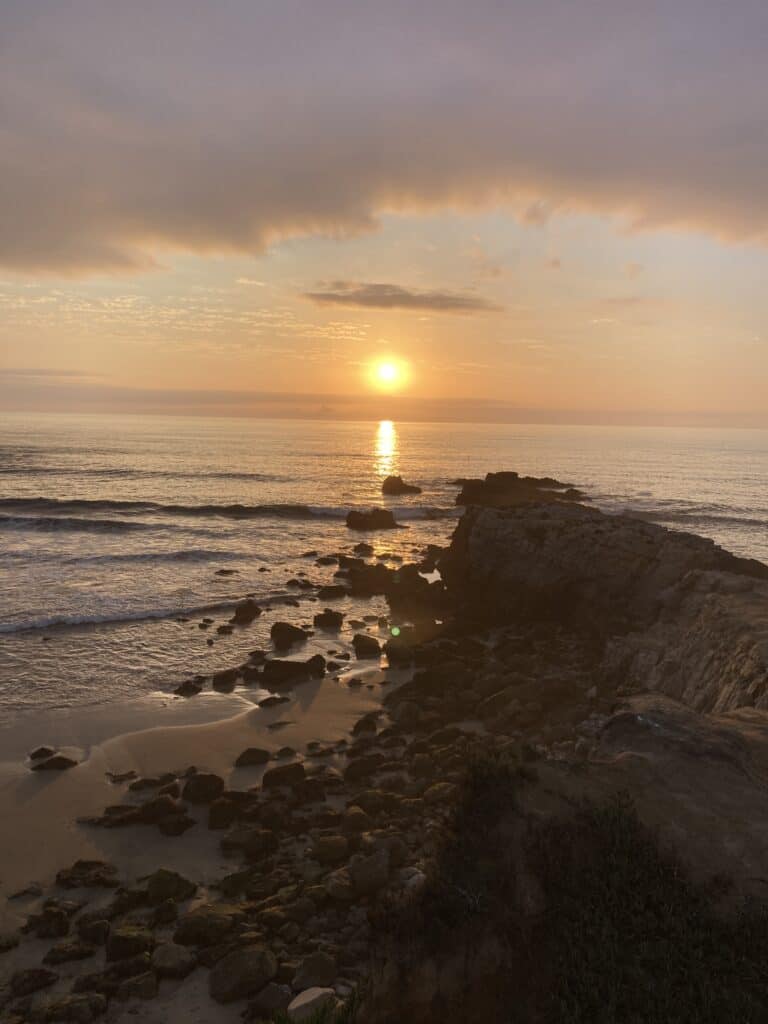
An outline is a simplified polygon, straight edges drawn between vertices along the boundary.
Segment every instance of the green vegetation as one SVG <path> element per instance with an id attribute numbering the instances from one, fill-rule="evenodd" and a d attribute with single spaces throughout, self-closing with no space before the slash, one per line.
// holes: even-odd
<path id="1" fill-rule="evenodd" d="M 446 1024 L 470 1019 L 497 1024 L 765 1024 L 768 1020 L 768 914 L 762 905 L 725 910 L 726 881 L 716 878 L 706 885 L 693 881 L 679 858 L 661 848 L 656 836 L 641 823 L 631 802 L 620 795 L 601 805 L 586 805 L 569 818 L 550 818 L 530 823 L 515 809 L 522 775 L 531 773 L 529 766 L 492 755 L 475 759 L 432 875 L 416 905 L 389 909 L 380 922 L 387 950 L 400 949 L 402 962 L 447 958 L 458 950 L 474 950 L 482 937 L 493 933 L 504 949 L 504 967 L 492 974 L 468 979 L 465 993 L 441 1003 L 437 992 L 431 1022 Z M 537 912 L 521 896 L 526 890 Z"/>
<path id="2" fill-rule="evenodd" d="M 755 1024 L 768 1020 L 768 915 L 763 907 L 751 907 L 729 917 L 715 909 L 723 890 L 722 879 L 707 886 L 693 883 L 678 859 L 661 851 L 654 836 L 642 825 L 627 798 L 616 798 L 602 807 L 587 807 L 570 822 L 550 822 L 537 828 L 530 837 L 529 858 L 544 889 L 546 909 L 536 930 L 538 958 L 546 968 L 551 990 L 543 1001 L 547 1020 L 561 1024 Z"/>

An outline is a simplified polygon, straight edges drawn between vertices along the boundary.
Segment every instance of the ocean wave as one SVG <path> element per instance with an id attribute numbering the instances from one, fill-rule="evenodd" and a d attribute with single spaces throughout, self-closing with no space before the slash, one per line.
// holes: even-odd
<path id="1" fill-rule="evenodd" d="M 690 527 L 705 526 L 743 527 L 751 529 L 768 529 L 768 520 L 764 518 L 756 518 L 748 516 L 696 511 L 670 510 L 642 510 L 627 508 L 624 513 L 632 517 L 655 522 L 684 524 Z"/>
<path id="2" fill-rule="evenodd" d="M 0 508 L 26 512 L 51 513 L 50 522 L 64 522 L 53 517 L 72 512 L 99 513 L 119 512 L 128 514 L 163 515 L 181 517 L 204 517 L 213 516 L 234 519 L 249 519 L 265 517 L 296 519 L 344 519 L 351 506 L 317 506 L 277 503 L 252 505 L 234 504 L 207 504 L 197 505 L 165 504 L 143 501 L 96 499 L 6 498 L 0 500 Z M 458 514 L 456 509 L 414 505 L 390 508 L 397 519 L 434 519 L 454 517 Z M 133 524 L 118 520 L 95 519 L 84 521 L 101 524 L 120 523 L 129 527 Z"/>
<path id="3" fill-rule="evenodd" d="M 221 471 L 202 472 L 186 471 L 144 470 L 125 468 L 84 468 L 17 465 L 19 466 L 0 466 L 0 475 L 20 475 L 25 477 L 42 476 L 60 476 L 105 479 L 129 479 L 133 480 L 154 479 L 181 480 L 247 480 L 261 482 L 290 482 L 291 478 L 272 474 L 247 472 Z"/>
<path id="4" fill-rule="evenodd" d="M 153 608 L 116 610 L 102 614 L 82 614 L 41 616 L 9 623 L 0 623 L 0 634 L 12 634 L 58 628 L 76 627 L 86 625 L 119 625 L 125 623 L 171 619 L 182 617 L 189 618 L 199 615 L 209 615 L 214 612 L 232 612 L 241 598 L 232 597 L 225 600 L 194 605 L 183 605 L 159 608 Z M 285 591 L 275 591 L 258 597 L 258 602 L 267 604 L 293 595 Z"/>
<path id="5" fill-rule="evenodd" d="M 63 563 L 72 565 L 83 564 L 118 564 L 147 563 L 171 561 L 194 562 L 212 562 L 253 560 L 253 555 L 244 552 L 197 548 L 191 548 L 172 551 L 148 551 L 135 553 L 77 556 L 65 559 Z"/>
<path id="6" fill-rule="evenodd" d="M 0 515 L 0 528 L 21 529 L 40 531 L 118 532 L 126 532 L 151 529 L 151 525 L 138 521 L 134 522 L 109 519 L 85 519 L 60 516 L 16 516 Z"/>

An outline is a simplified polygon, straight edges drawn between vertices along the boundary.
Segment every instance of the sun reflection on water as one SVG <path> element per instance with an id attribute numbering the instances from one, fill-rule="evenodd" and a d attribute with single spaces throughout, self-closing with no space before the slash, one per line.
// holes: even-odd
<path id="1" fill-rule="evenodd" d="M 398 433 L 392 420 L 383 420 L 378 423 L 374 446 L 374 469 L 380 476 L 385 477 L 391 475 L 395 472 L 398 454 Z"/>

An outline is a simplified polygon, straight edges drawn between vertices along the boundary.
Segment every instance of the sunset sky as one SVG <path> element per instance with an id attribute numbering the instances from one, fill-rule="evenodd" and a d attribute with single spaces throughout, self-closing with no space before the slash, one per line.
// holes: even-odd
<path id="1" fill-rule="evenodd" d="M 768 9 L 765 0 L 472 0 L 347 0 L 152 0 L 0 0 L 0 408 L 298 415 L 768 425 Z M 385 361 L 400 367 L 394 381 L 378 381 L 370 369 Z"/>

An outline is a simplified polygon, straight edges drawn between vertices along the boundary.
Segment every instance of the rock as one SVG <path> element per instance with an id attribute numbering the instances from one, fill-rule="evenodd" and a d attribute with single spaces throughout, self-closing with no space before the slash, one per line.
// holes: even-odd
<path id="1" fill-rule="evenodd" d="M 192 680 L 186 680 L 173 690 L 173 694 L 187 698 L 197 695 L 202 691 L 202 685 Z"/>
<path id="2" fill-rule="evenodd" d="M 261 708 L 268 708 L 291 702 L 289 697 L 282 696 L 270 696 L 258 702 L 258 706 Z"/>
<path id="3" fill-rule="evenodd" d="M 107 999 L 102 993 L 92 992 L 65 996 L 48 1003 L 45 1008 L 45 1020 L 53 1022 L 75 1022 L 75 1024 L 88 1024 L 106 1012 L 107 1006 Z"/>
<path id="4" fill-rule="evenodd" d="M 276 688 L 298 684 L 311 678 L 321 677 L 325 670 L 325 662 L 321 655 L 316 655 L 304 662 L 278 659 L 271 659 L 265 662 L 263 672 L 264 686 L 272 688 Z"/>
<path id="5" fill-rule="evenodd" d="M 181 917 L 173 937 L 175 943 L 185 946 L 194 945 L 207 947 L 218 943 L 228 936 L 234 926 L 236 914 L 233 914 L 232 909 L 209 904 L 205 904 L 190 911 Z"/>
<path id="6" fill-rule="evenodd" d="M 395 496 L 411 494 L 418 494 L 422 493 L 422 489 L 417 486 L 408 484 L 404 482 L 402 477 L 398 475 L 391 475 L 386 477 L 382 484 L 382 494 L 390 496 Z"/>
<path id="7" fill-rule="evenodd" d="M 148 902 L 153 906 L 157 906 L 166 901 L 182 902 L 192 897 L 197 892 L 197 885 L 176 872 L 161 867 L 148 877 L 147 884 Z"/>
<path id="8" fill-rule="evenodd" d="M 164 819 L 177 816 L 183 813 L 183 808 L 179 802 L 168 794 L 162 794 L 153 798 L 134 810 L 140 822 L 148 824 L 158 824 Z"/>
<path id="9" fill-rule="evenodd" d="M 349 873 L 355 892 L 356 896 L 368 896 L 376 892 L 387 884 L 389 873 L 389 856 L 383 849 L 369 856 L 358 854 L 352 857 L 348 866 Z"/>
<path id="10" fill-rule="evenodd" d="M 249 1004 L 248 1008 L 250 1017 L 258 1019 L 263 1018 L 269 1020 L 275 1015 L 286 1011 L 293 997 L 293 993 L 288 985 L 270 982 L 261 990 Z"/>
<path id="11" fill-rule="evenodd" d="M 225 787 L 224 781 L 220 776 L 210 773 L 203 773 L 199 772 L 189 776 L 185 784 L 182 795 L 184 799 L 194 804 L 202 804 L 209 803 L 221 795 Z"/>
<path id="12" fill-rule="evenodd" d="M 349 588 L 340 584 L 331 584 L 322 586 L 318 589 L 317 593 L 318 599 L 323 601 L 328 600 L 332 600 L 345 597 L 350 593 Z"/>
<path id="13" fill-rule="evenodd" d="M 337 976 L 337 967 L 336 960 L 326 952 L 318 951 L 304 958 L 295 974 L 292 984 L 294 991 L 298 992 L 317 987 L 331 987 Z"/>
<path id="14" fill-rule="evenodd" d="M 119 1001 L 126 1001 L 134 999 L 148 1000 L 156 997 L 158 993 L 158 984 L 156 975 L 151 971 L 146 972 L 126 979 L 119 984 L 115 996 Z"/>
<path id="15" fill-rule="evenodd" d="M 519 505 L 552 503 L 584 500 L 585 496 L 571 485 L 552 478 L 520 477 L 517 472 L 504 471 L 486 474 L 485 480 L 475 479 L 463 479 L 455 482 L 462 487 L 455 504 L 467 506 L 472 505 L 490 507 L 510 507 Z"/>
<path id="16" fill-rule="evenodd" d="M 56 885 L 65 888 L 114 888 L 118 887 L 117 869 L 114 865 L 98 860 L 78 860 L 70 867 L 59 871 L 56 876 Z"/>
<path id="17" fill-rule="evenodd" d="M 379 770 L 386 762 L 386 758 L 381 753 L 372 753 L 372 754 L 361 756 L 349 761 L 344 772 L 344 781 L 348 783 L 353 783 L 369 777 Z"/>
<path id="18" fill-rule="evenodd" d="M 351 529 L 362 531 L 368 531 L 384 529 L 394 529 L 398 526 L 391 511 L 386 509 L 374 508 L 369 511 L 350 510 L 346 518 L 346 526 Z"/>
<path id="19" fill-rule="evenodd" d="M 314 625 L 319 628 L 337 630 L 341 628 L 344 618 L 344 614 L 338 611 L 326 608 L 323 612 L 315 614 L 313 621 Z"/>
<path id="20" fill-rule="evenodd" d="M 29 760 L 37 760 L 52 757 L 56 752 L 55 748 L 47 746 L 40 746 L 29 753 Z"/>
<path id="21" fill-rule="evenodd" d="M 160 978 L 185 978 L 196 966 L 196 957 L 190 950 L 173 942 L 165 942 L 157 945 L 152 954 L 152 968 Z"/>
<path id="22" fill-rule="evenodd" d="M 362 833 L 369 830 L 372 826 L 372 821 L 368 814 L 360 807 L 356 805 L 352 805 L 347 808 L 345 812 L 342 826 L 344 831 L 354 835 Z"/>
<path id="23" fill-rule="evenodd" d="M 144 953 L 150 952 L 154 945 L 154 938 L 151 932 L 142 928 L 125 925 L 111 929 L 106 945 L 106 961 L 111 962 L 126 959 Z"/>
<path id="24" fill-rule="evenodd" d="M 226 1003 L 253 995 L 265 987 L 277 975 L 277 962 L 273 954 L 268 950 L 254 946 L 236 950 L 225 956 L 215 964 L 210 973 L 209 986 L 211 997 L 218 1002 Z"/>
<path id="25" fill-rule="evenodd" d="M 235 762 L 235 767 L 242 767 L 263 765 L 269 761 L 271 754 L 266 750 L 261 748 L 251 747 L 245 750 L 240 754 Z"/>
<path id="26" fill-rule="evenodd" d="M 224 852 L 229 853 L 241 850 L 250 861 L 258 861 L 271 854 L 278 848 L 278 842 L 275 833 L 269 829 L 258 827 L 253 827 L 236 830 L 230 833 L 222 839 L 221 845 Z"/>
<path id="27" fill-rule="evenodd" d="M 262 779 L 262 787 L 264 790 L 282 787 L 292 787 L 300 784 L 304 782 L 306 777 L 306 772 L 303 764 L 297 762 L 291 764 L 278 766 L 267 770 Z"/>
<path id="28" fill-rule="evenodd" d="M 237 681 L 240 675 L 240 670 L 236 668 L 222 670 L 212 674 L 212 688 L 218 692 L 231 693 L 234 689 Z"/>
<path id="29" fill-rule="evenodd" d="M 0 933 L 0 954 L 5 953 L 18 946 L 20 939 L 18 933 Z"/>
<path id="30" fill-rule="evenodd" d="M 51 987 L 58 979 L 58 975 L 54 972 L 44 968 L 27 968 L 15 972 L 10 979 L 10 989 L 14 997 L 22 997 L 30 995 L 44 988 Z"/>
<path id="31" fill-rule="evenodd" d="M 238 625 L 247 625 L 254 621 L 256 618 L 262 614 L 262 608 L 252 599 L 246 599 L 236 606 L 235 611 L 229 622 Z"/>
<path id="32" fill-rule="evenodd" d="M 346 837 L 340 835 L 320 836 L 316 838 L 312 846 L 311 856 L 320 863 L 324 865 L 335 864 L 345 860 L 349 852 L 349 846 Z"/>
<path id="33" fill-rule="evenodd" d="M 23 930 L 34 933 L 38 938 L 60 938 L 65 936 L 69 933 L 71 913 L 64 909 L 54 906 L 47 906 L 38 914 L 31 914 Z"/>
<path id="34" fill-rule="evenodd" d="M 349 872 L 345 867 L 329 874 L 325 881 L 325 889 L 327 896 L 331 899 L 341 903 L 350 903 L 354 901 L 356 894 Z"/>
<path id="35" fill-rule="evenodd" d="M 71 940 L 52 947 L 47 952 L 43 958 L 43 964 L 54 966 L 63 963 L 85 959 L 93 955 L 96 951 L 94 947 L 86 943 Z"/>
<path id="36" fill-rule="evenodd" d="M 314 1018 L 316 1014 L 330 1004 L 335 1003 L 336 997 L 334 989 L 317 987 L 308 989 L 295 997 L 288 1006 L 286 1013 L 289 1020 L 298 1022 L 307 1021 Z"/>
<path id="37" fill-rule="evenodd" d="M 77 932 L 81 939 L 85 942 L 97 945 L 104 945 L 110 930 L 110 924 L 105 916 L 97 916 L 104 913 L 103 911 L 93 911 L 90 915 L 80 917 L 76 923 Z"/>
<path id="38" fill-rule="evenodd" d="M 355 654 L 358 659 L 366 659 L 379 658 L 381 653 L 381 648 L 379 642 L 373 637 L 363 634 L 354 634 L 352 642 L 354 648 Z"/>
<path id="39" fill-rule="evenodd" d="M 374 551 L 374 547 L 366 542 L 360 542 L 354 545 L 353 551 L 358 555 L 365 557 L 373 556 Z"/>
<path id="40" fill-rule="evenodd" d="M 308 635 L 304 630 L 289 623 L 281 621 L 277 621 L 272 626 L 270 630 L 270 636 L 275 647 L 280 650 L 286 650 L 292 646 L 303 643 L 307 640 Z"/>
<path id="41" fill-rule="evenodd" d="M 454 784 L 447 782 L 440 782 L 434 784 L 427 789 L 424 794 L 424 799 L 427 804 L 433 805 L 448 802 L 456 797 L 457 789 Z"/>
<path id="42" fill-rule="evenodd" d="M 77 766 L 78 762 L 67 756 L 60 754 L 56 754 L 50 757 L 36 761 L 31 767 L 33 771 L 43 771 L 53 770 L 60 771 L 69 769 Z"/>
<path id="43" fill-rule="evenodd" d="M 157 823 L 160 832 L 165 835 L 172 836 L 178 836 L 184 833 L 188 829 L 195 825 L 195 819 L 185 814 L 178 814 L 162 819 Z"/>

